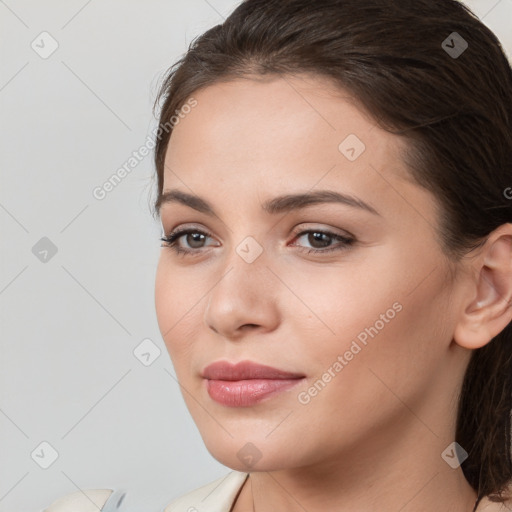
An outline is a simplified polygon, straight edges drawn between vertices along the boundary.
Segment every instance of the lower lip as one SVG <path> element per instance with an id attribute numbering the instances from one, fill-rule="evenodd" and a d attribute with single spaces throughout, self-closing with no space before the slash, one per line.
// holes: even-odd
<path id="1" fill-rule="evenodd" d="M 217 402 L 223 405 L 234 407 L 250 406 L 255 404 L 270 396 L 283 391 L 292 387 L 303 380 L 303 378 L 296 378 L 294 379 L 255 379 L 234 381 L 216 380 L 206 379 L 206 387 L 210 397 Z"/>

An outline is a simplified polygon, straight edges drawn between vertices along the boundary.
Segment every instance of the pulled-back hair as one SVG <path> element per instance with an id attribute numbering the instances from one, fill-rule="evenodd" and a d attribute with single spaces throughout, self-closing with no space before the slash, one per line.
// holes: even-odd
<path id="1" fill-rule="evenodd" d="M 498 39 L 467 7 L 454 0 L 247 0 L 241 3 L 225 21 L 193 40 L 187 52 L 167 72 L 155 102 L 155 109 L 160 109 L 159 130 L 154 155 L 158 182 L 154 213 L 158 214 L 164 179 L 164 160 L 171 133 L 169 122 L 190 97 L 200 89 L 219 82 L 240 78 L 310 74 L 328 78 L 353 96 L 383 130 L 403 137 L 407 142 L 403 160 L 413 181 L 431 192 L 441 206 L 441 219 L 438 234 L 443 251 L 453 263 L 484 243 L 491 232 L 502 224 L 512 222 L 512 70 Z M 505 501 L 504 492 L 512 477 L 511 446 L 512 373 L 512 322 L 490 342 L 473 352 L 463 380 L 457 411 L 456 440 L 470 455 L 462 464 L 464 475 L 479 497 L 487 496 L 493 501 Z"/>

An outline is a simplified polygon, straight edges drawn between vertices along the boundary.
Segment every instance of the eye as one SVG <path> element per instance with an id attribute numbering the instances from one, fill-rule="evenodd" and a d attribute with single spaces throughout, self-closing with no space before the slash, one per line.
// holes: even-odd
<path id="1" fill-rule="evenodd" d="M 170 247 L 175 253 L 186 255 L 184 254 L 198 253 L 197 248 L 202 248 L 201 243 L 203 243 L 206 237 L 211 237 L 210 233 L 194 228 L 187 228 L 183 229 L 177 230 L 159 239 L 164 242 L 163 247 Z M 190 248 L 181 248 L 178 242 L 183 236 Z"/>
<path id="2" fill-rule="evenodd" d="M 308 253 L 325 253 L 339 250 L 343 250 L 354 243 L 355 239 L 337 234 L 332 232 L 318 229 L 312 229 L 310 230 L 305 230 L 299 233 L 296 236 L 294 240 L 302 238 L 305 235 L 307 235 L 307 242 L 313 245 L 313 248 L 309 249 L 302 247 L 299 249 Z M 329 246 L 332 240 L 338 240 L 340 244 L 325 249 L 326 246 Z M 315 245 L 325 248 L 316 248 Z"/>
<path id="3" fill-rule="evenodd" d="M 198 250 L 204 248 L 205 238 L 211 238 L 212 234 L 196 228 L 184 228 L 171 233 L 159 239 L 165 243 L 161 247 L 170 247 L 175 253 L 183 255 L 196 255 L 204 251 Z M 294 240 L 300 239 L 307 234 L 307 242 L 313 244 L 313 247 L 309 249 L 299 246 L 299 250 L 309 253 L 325 253 L 345 249 L 349 246 L 354 244 L 355 239 L 337 234 L 332 232 L 318 229 L 300 231 L 295 237 Z M 181 247 L 178 242 L 183 237 L 188 245 L 188 248 Z M 339 243 L 331 248 L 330 245 L 333 240 L 337 240 Z M 317 244 L 320 248 L 314 247 Z"/>

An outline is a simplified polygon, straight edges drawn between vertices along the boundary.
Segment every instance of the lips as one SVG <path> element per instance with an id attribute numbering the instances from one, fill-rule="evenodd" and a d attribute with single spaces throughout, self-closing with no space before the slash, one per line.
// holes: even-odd
<path id="1" fill-rule="evenodd" d="M 289 372 L 275 368 L 250 361 L 242 361 L 234 365 L 225 361 L 217 361 L 205 367 L 202 373 L 202 377 L 208 379 L 217 380 L 233 381 L 255 379 L 270 379 L 274 380 L 283 379 L 295 379 L 304 378 L 303 374 L 293 372 Z"/>
<path id="2" fill-rule="evenodd" d="M 229 407 L 246 407 L 253 406 L 264 400 L 268 399 L 297 385 L 305 376 L 301 374 L 282 370 L 250 361 L 243 361 L 234 365 L 225 361 L 218 361 L 207 366 L 202 373 L 206 390 L 212 400 Z"/>

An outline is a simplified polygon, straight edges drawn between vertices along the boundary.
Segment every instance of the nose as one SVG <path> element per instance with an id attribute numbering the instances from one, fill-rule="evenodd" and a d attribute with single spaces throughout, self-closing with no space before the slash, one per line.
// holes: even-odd
<path id="1" fill-rule="evenodd" d="M 277 294 L 278 281 L 266 265 L 266 259 L 263 252 L 255 261 L 248 263 L 234 251 L 233 255 L 222 269 L 222 274 L 210 292 L 204 314 L 204 320 L 207 326 L 217 334 L 228 339 L 238 339 L 248 332 L 258 329 L 262 331 L 270 331 L 276 328 L 279 322 L 279 312 Z"/>

